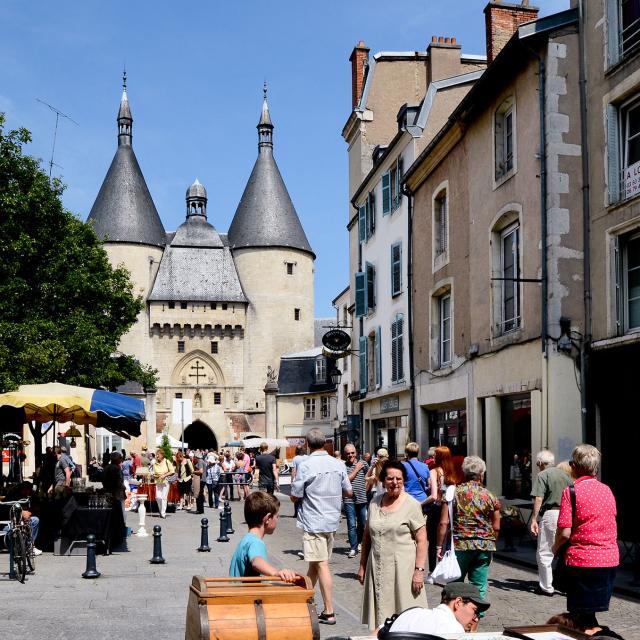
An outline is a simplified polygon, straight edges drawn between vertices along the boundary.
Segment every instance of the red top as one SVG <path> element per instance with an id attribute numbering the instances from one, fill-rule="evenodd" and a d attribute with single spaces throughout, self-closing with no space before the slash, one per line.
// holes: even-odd
<path id="1" fill-rule="evenodd" d="M 570 546 L 566 554 L 566 565 L 581 567 L 613 567 L 619 565 L 619 553 L 617 541 L 616 510 L 615 499 L 609 487 L 591 476 L 582 476 L 574 481 L 576 497 L 576 514 L 572 518 L 572 508 L 568 486 L 563 490 L 557 528 L 571 528 Z"/>

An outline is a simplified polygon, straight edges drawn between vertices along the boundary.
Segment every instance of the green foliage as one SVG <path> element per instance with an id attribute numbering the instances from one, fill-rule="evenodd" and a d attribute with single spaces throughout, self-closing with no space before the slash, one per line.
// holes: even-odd
<path id="1" fill-rule="evenodd" d="M 63 185 L 57 180 L 50 181 L 35 159 L 23 153 L 23 148 L 31 139 L 26 128 L 4 133 L 4 116 L 0 112 L 0 393 L 23 384 L 55 381 L 84 386 L 114 388 L 128 380 L 135 380 L 147 387 L 155 386 L 156 372 L 126 355 L 114 356 L 121 336 L 132 326 L 143 307 L 142 299 L 134 295 L 127 269 L 111 267 L 104 249 L 91 226 L 82 222 L 62 206 Z"/>
<path id="2" fill-rule="evenodd" d="M 164 452 L 164 456 L 170 461 L 173 462 L 173 451 L 170 445 L 169 439 L 167 434 L 165 433 L 162 438 L 160 446 L 158 448 Z"/>

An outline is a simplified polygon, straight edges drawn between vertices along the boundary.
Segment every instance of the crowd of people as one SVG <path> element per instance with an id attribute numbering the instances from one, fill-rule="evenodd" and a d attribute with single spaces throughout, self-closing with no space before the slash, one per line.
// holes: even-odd
<path id="1" fill-rule="evenodd" d="M 332 457 L 325 449 L 325 435 L 314 428 L 307 435 L 308 451 L 296 450 L 291 490 L 298 526 L 302 531 L 302 555 L 308 563 L 307 574 L 314 585 L 318 582 L 323 605 L 318 619 L 325 624 L 336 624 L 333 602 L 333 581 L 329 563 L 342 513 L 347 520 L 349 559 L 361 555 L 357 576 L 363 587 L 361 622 L 373 630 L 397 632 L 440 633 L 475 631 L 489 606 L 488 578 L 501 527 L 501 500 L 484 485 L 486 463 L 477 456 L 466 456 L 458 465 L 446 446 L 430 450 L 427 460 L 421 460 L 417 443 L 407 443 L 403 460 L 391 460 L 386 449 L 379 449 L 374 456 L 360 454 L 352 443 Z M 562 575 L 567 610 L 548 621 L 586 632 L 595 637 L 620 638 L 616 633 L 598 623 L 596 613 L 608 610 L 618 558 L 615 499 L 609 488 L 597 479 L 601 455 L 594 446 L 577 445 L 565 470 L 555 466 L 552 452 L 543 449 L 535 459 L 538 472 L 530 489 L 532 504 L 531 533 L 538 541 L 539 584 L 534 593 L 544 596 L 553 595 L 556 569 L 551 568 L 556 558 L 558 578 Z M 284 580 L 294 580 L 294 570 L 269 567 L 264 537 L 276 531 L 280 502 L 261 492 L 253 492 L 245 503 L 245 518 L 250 529 L 236 549 L 230 568 L 230 576 L 277 575 Z M 449 550 L 455 555 L 459 575 L 445 582 L 440 603 L 433 609 L 428 608 L 424 582 Z"/>

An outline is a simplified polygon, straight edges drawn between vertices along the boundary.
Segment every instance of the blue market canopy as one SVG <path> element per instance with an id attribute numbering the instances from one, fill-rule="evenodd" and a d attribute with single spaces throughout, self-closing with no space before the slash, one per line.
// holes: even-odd
<path id="1" fill-rule="evenodd" d="M 21 421 L 23 424 L 34 420 L 42 423 L 50 421 L 65 422 L 102 427 L 127 436 L 140 436 L 140 422 L 145 419 L 145 408 L 142 400 L 112 392 L 56 383 L 33 385 L 22 385 L 17 390 L 0 395 L 0 418 L 6 419 L 12 422 Z"/>

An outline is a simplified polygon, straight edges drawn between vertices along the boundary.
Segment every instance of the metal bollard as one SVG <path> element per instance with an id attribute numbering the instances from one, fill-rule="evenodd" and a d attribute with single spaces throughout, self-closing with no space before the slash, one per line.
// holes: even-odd
<path id="1" fill-rule="evenodd" d="M 224 508 L 224 513 L 226 517 L 227 522 L 226 527 L 227 534 L 231 535 L 235 533 L 232 523 L 232 511 L 231 506 L 229 501 L 225 501 Z"/>
<path id="2" fill-rule="evenodd" d="M 96 548 L 95 535 L 89 534 L 87 537 L 87 545 L 86 568 L 85 572 L 81 576 L 86 579 L 92 579 L 100 577 L 101 573 L 97 571 L 96 564 Z"/>
<path id="3" fill-rule="evenodd" d="M 161 542 L 161 538 L 162 534 L 160 525 L 155 525 L 153 528 L 153 556 L 150 560 L 150 564 L 161 564 L 165 563 L 165 559 L 162 556 Z"/>
<path id="4" fill-rule="evenodd" d="M 229 542 L 229 538 L 227 534 L 227 519 L 226 514 L 224 510 L 219 512 L 220 527 L 220 531 L 219 536 L 217 539 L 218 542 Z"/>
<path id="5" fill-rule="evenodd" d="M 201 518 L 201 542 L 200 547 L 197 548 L 197 551 L 202 552 L 210 552 L 211 550 L 208 541 L 208 518 Z"/>

